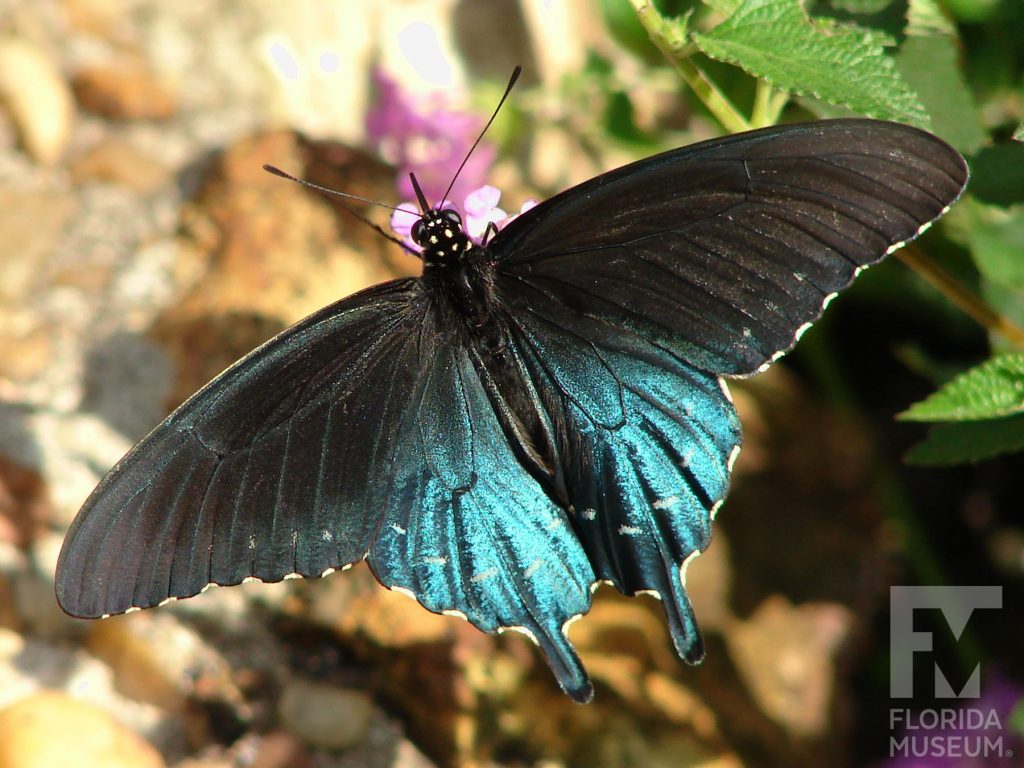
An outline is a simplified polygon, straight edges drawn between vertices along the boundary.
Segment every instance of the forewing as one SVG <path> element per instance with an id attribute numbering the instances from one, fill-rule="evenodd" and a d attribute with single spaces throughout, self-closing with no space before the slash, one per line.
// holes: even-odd
<path id="1" fill-rule="evenodd" d="M 237 584 L 249 577 L 276 582 L 291 573 L 312 577 L 363 558 L 379 521 L 387 490 L 369 481 L 379 466 L 389 466 L 395 452 L 394 435 L 404 415 L 406 395 L 417 379 L 416 337 L 424 312 L 415 280 L 388 282 L 336 303 L 303 320 L 242 359 L 192 397 L 125 456 L 92 493 L 68 532 L 57 567 L 56 588 L 60 605 L 73 616 L 96 617 L 196 594 L 209 584 Z"/>
<path id="2" fill-rule="evenodd" d="M 502 283 L 502 291 L 513 329 L 513 341 L 562 436 L 561 450 L 571 504 L 570 520 L 593 565 L 598 578 L 611 581 L 627 595 L 650 589 L 662 598 L 673 640 L 680 656 L 692 662 L 702 658 L 702 644 L 683 580 L 684 563 L 709 544 L 712 515 L 728 490 L 731 467 L 741 436 L 737 416 L 718 378 L 697 369 L 641 337 L 579 315 L 562 305 L 558 297 L 537 290 L 527 283 Z"/>
<path id="3" fill-rule="evenodd" d="M 707 371 L 730 375 L 751 374 L 791 347 L 802 329 L 819 317 L 829 297 L 848 285 L 858 272 L 917 235 L 958 197 L 967 180 L 967 167 L 958 153 L 931 134 L 899 124 L 867 120 L 838 120 L 772 128 L 696 144 L 644 160 L 598 177 L 545 201 L 511 223 L 490 245 L 501 272 L 547 292 L 570 309 L 654 341 Z"/>
<path id="4" fill-rule="evenodd" d="M 591 685 L 564 630 L 569 620 L 589 610 L 594 572 L 562 509 L 550 500 L 516 459 L 464 346 L 450 332 L 454 323 L 440 323 L 448 332 L 423 332 L 420 341 L 421 377 L 409 395 L 410 406 L 396 436 L 398 447 L 383 482 L 390 490 L 381 525 L 367 560 L 381 583 L 411 594 L 431 611 L 460 614 L 488 633 L 516 628 L 529 634 L 541 648 L 562 688 L 579 701 L 590 699 Z"/>

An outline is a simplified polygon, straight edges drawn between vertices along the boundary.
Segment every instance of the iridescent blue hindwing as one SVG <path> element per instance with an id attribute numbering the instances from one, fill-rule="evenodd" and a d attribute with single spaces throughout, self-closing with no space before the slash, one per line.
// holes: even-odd
<path id="1" fill-rule="evenodd" d="M 709 545 L 712 513 L 728 491 L 731 464 L 740 443 L 740 423 L 718 377 L 696 368 L 638 336 L 600 323 L 586 322 L 541 293 L 527 289 L 516 296 L 510 287 L 505 294 L 514 311 L 517 345 L 527 362 L 536 387 L 548 393 L 547 401 L 562 408 L 553 418 L 561 427 L 573 525 L 600 579 L 608 579 L 627 595 L 646 590 L 657 592 L 663 601 L 674 643 L 681 657 L 694 662 L 702 656 L 701 641 L 682 579 L 683 563 Z"/>
<path id="2" fill-rule="evenodd" d="M 561 686 L 578 701 L 590 699 L 591 685 L 564 630 L 568 620 L 589 610 L 594 572 L 567 519 L 566 512 L 550 500 L 514 456 L 465 349 L 457 343 L 444 343 L 448 334 L 424 333 L 421 338 L 421 377 L 411 393 L 407 415 L 393 437 L 398 445 L 390 469 L 382 467 L 370 481 L 391 489 L 368 560 L 381 583 L 408 592 L 433 612 L 457 612 L 488 633 L 516 627 L 530 635 L 544 652 Z"/>

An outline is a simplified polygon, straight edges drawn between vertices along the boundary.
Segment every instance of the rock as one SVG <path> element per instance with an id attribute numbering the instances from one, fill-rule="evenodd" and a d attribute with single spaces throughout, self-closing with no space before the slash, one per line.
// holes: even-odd
<path id="1" fill-rule="evenodd" d="M 0 184 L 0 238 L 5 254 L 17 254 L 17 258 L 0 258 L 0 380 L 20 384 L 51 372 L 54 367 L 54 355 L 61 329 L 49 325 L 43 313 L 44 297 L 52 287 L 52 271 L 55 252 L 59 246 L 63 232 L 76 213 L 77 203 L 70 194 L 53 190 L 29 189 L 13 184 Z"/>
<path id="2" fill-rule="evenodd" d="M 17 463 L 0 453 L 0 542 L 12 543 L 22 548 L 27 547 L 50 516 L 47 501 L 44 481 L 36 471 Z"/>
<path id="3" fill-rule="evenodd" d="M 56 692 L 40 692 L 24 698 L 0 711 L 0 768 L 43 768 L 84 766 L 102 766 L 106 768 L 159 768 L 165 764 L 162 757 L 149 743 L 123 726 L 109 714 L 89 704 Z"/>
<path id="4" fill-rule="evenodd" d="M 390 178 L 390 171 L 362 153 L 335 145 L 335 152 L 307 142 L 289 131 L 278 131 L 240 140 L 216 158 L 198 194 L 182 214 L 181 262 L 192 259 L 202 277 L 182 300 L 166 312 L 152 328 L 152 336 L 165 346 L 180 371 L 171 402 L 176 405 L 234 361 L 293 322 L 354 291 L 394 276 L 383 255 L 395 247 L 364 225 L 337 211 L 329 200 L 262 170 L 263 163 L 272 163 L 316 183 L 379 199 Z M 338 177 L 323 170 L 321 157 L 330 157 Z"/>
<path id="5" fill-rule="evenodd" d="M 258 749 L 251 764 L 251 768 L 312 768 L 314 764 L 313 759 L 306 747 L 298 737 L 294 734 L 279 730 L 265 734 L 261 740 Z"/>
<path id="6" fill-rule="evenodd" d="M 177 97 L 168 86 L 141 62 L 129 59 L 110 66 L 91 66 L 78 71 L 73 78 L 74 93 L 83 109 L 105 117 L 121 120 L 164 120 L 174 115 L 178 107 Z"/>
<path id="7" fill-rule="evenodd" d="M 90 623 L 87 644 L 89 650 L 111 667 L 118 690 L 130 699 L 150 703 L 169 711 L 182 712 L 188 696 L 197 701 L 213 697 L 238 705 L 243 697 L 231 681 L 231 670 L 226 660 L 205 638 L 178 618 L 172 610 L 153 610 L 133 613 Z"/>
<path id="8" fill-rule="evenodd" d="M 763 603 L 750 618 L 737 624 L 725 637 L 738 671 L 763 712 L 794 734 L 804 737 L 823 737 L 827 731 L 835 693 L 835 655 L 852 630 L 854 619 L 849 610 L 838 604 L 810 603 L 794 606 L 781 596 L 772 596 Z"/>
<path id="9" fill-rule="evenodd" d="M 307 744 L 316 747 L 331 749 L 344 749 L 358 744 L 368 732 L 375 709 L 370 698 L 361 691 L 295 679 L 285 689 L 281 696 L 279 704 L 279 715 L 285 727 Z"/>
<path id="10" fill-rule="evenodd" d="M 61 158 L 68 144 L 74 119 L 74 104 L 70 89 L 56 62 L 43 50 L 28 42 L 15 38 L 0 40 L 0 101 L 4 102 L 18 130 L 21 143 L 28 154 L 43 165 L 53 165 Z"/>
<path id="11" fill-rule="evenodd" d="M 76 183 L 91 182 L 105 182 L 120 185 L 141 193 L 151 192 L 170 182 L 173 178 L 171 171 L 156 158 L 136 148 L 119 138 L 106 138 L 100 141 L 74 160 L 70 168 L 71 177 Z"/>

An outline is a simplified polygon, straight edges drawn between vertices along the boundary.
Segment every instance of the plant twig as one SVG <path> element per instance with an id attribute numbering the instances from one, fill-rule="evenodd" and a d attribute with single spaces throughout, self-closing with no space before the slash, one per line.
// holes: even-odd
<path id="1" fill-rule="evenodd" d="M 896 257 L 927 281 L 952 303 L 989 331 L 999 334 L 1014 345 L 1024 347 L 1024 330 L 1004 316 L 994 311 L 933 260 L 926 256 L 920 248 L 912 244 L 896 253 Z"/>
<path id="2" fill-rule="evenodd" d="M 678 71 L 688 86 L 729 133 L 733 133 L 751 129 L 750 123 L 708 77 L 703 71 L 684 55 L 685 41 L 679 38 L 670 25 L 651 4 L 649 0 L 630 0 L 641 23 L 649 35 L 652 41 Z"/>

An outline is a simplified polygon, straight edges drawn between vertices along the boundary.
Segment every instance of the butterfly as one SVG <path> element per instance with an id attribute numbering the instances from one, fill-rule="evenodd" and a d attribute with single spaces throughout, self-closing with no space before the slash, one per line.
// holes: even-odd
<path id="1" fill-rule="evenodd" d="M 754 375 L 783 355 L 859 272 L 919 235 L 961 195 L 969 173 L 962 157 L 937 137 L 906 125 L 863 119 L 842 119 L 767 128 L 681 147 L 598 176 L 542 202 L 479 246 L 470 240 L 456 211 L 426 204 L 411 234 L 422 249 L 423 275 L 378 284 L 316 312 L 244 357 L 195 394 L 131 450 L 97 486 L 69 529 L 58 563 L 55 594 L 66 613 L 99 618 L 194 595 L 209 585 L 319 576 L 365 559 L 382 585 L 411 594 L 429 611 L 460 615 L 485 632 L 522 631 L 538 644 L 561 687 L 577 702 L 590 700 L 593 687 L 567 634 L 567 626 L 589 610 L 595 584 L 608 581 L 625 594 L 656 593 L 662 602 L 675 649 L 689 663 L 702 659 L 702 641 L 685 586 L 685 566 L 709 544 L 712 520 L 726 496 L 742 432 L 724 379 Z"/>

